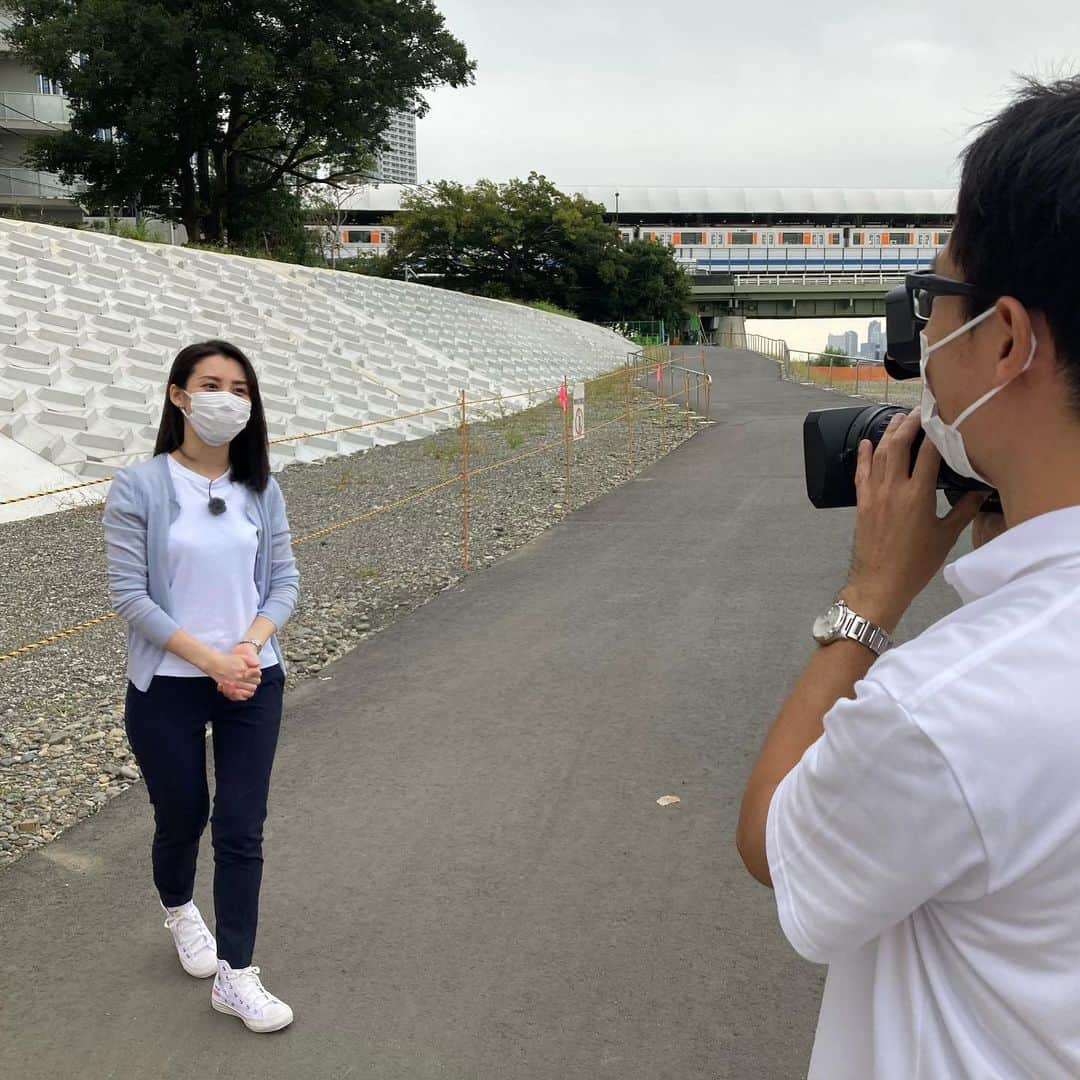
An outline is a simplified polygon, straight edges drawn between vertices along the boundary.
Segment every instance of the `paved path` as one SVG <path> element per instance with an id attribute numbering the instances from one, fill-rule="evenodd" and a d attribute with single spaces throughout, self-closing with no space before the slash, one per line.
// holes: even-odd
<path id="1" fill-rule="evenodd" d="M 800 427 L 806 409 L 842 398 L 778 381 L 773 364 L 748 354 L 709 350 L 716 424 L 620 490 L 390 628 L 290 695 L 272 795 L 258 960 L 271 987 L 294 1006 L 299 1020 L 282 1035 L 255 1037 L 208 1007 L 209 986 L 182 975 L 158 918 L 149 869 L 150 810 L 141 786 L 0 876 L 0 1075 L 25 1080 L 280 1078 L 286 1080 L 473 1078 L 492 1080 L 783 1080 L 804 1074 L 823 974 L 791 953 L 777 929 L 772 896 L 743 873 L 732 843 L 741 785 L 765 726 L 809 651 L 808 622 L 843 579 L 851 513 L 813 511 L 803 490 Z M 952 605 L 940 584 L 922 600 L 907 625 L 915 630 Z M 207 838 L 197 898 L 209 912 L 210 856 Z M 655 799 L 673 792 L 682 805 L 662 809 Z"/>

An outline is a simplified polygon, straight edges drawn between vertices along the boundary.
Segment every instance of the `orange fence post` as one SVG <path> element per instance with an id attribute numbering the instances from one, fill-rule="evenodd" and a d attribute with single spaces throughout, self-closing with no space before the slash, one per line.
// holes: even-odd
<path id="1" fill-rule="evenodd" d="M 660 401 L 661 433 L 661 438 L 662 452 L 667 453 L 666 416 L 666 401 L 664 393 L 663 381 L 664 371 L 663 369 L 665 365 L 661 364 L 658 368 L 660 375 L 658 379 L 658 394 Z"/>
<path id="2" fill-rule="evenodd" d="M 466 400 L 466 394 L 464 388 L 461 392 L 461 486 L 463 510 L 463 559 L 465 573 L 470 570 L 470 519 L 469 494 L 468 439 Z"/>
<path id="3" fill-rule="evenodd" d="M 635 473 L 634 460 L 633 434 L 631 404 L 631 386 L 630 369 L 628 365 L 625 370 L 625 404 L 628 446 L 628 477 L 633 478 Z"/>
<path id="4" fill-rule="evenodd" d="M 564 403 L 563 414 L 565 469 L 565 514 L 572 511 L 572 481 L 571 458 L 571 414 L 568 397 L 569 390 L 566 377 L 564 374 L 563 391 L 563 397 Z"/>
<path id="5" fill-rule="evenodd" d="M 855 362 L 855 387 L 854 392 L 857 397 L 859 390 L 859 385 L 860 371 L 859 362 L 857 359 Z"/>

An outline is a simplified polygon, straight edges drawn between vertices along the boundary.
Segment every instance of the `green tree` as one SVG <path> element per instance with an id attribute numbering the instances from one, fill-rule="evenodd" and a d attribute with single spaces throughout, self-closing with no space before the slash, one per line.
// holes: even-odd
<path id="1" fill-rule="evenodd" d="M 297 192 L 282 184 L 257 196 L 240 201 L 232 218 L 228 235 L 228 249 L 236 253 L 262 256 L 282 261 L 311 265 L 321 265 L 322 261 L 317 242 L 318 234 L 306 227 L 307 215 L 303 200 Z"/>
<path id="2" fill-rule="evenodd" d="M 846 367 L 851 366 L 852 361 L 844 351 L 843 349 L 833 346 L 828 346 L 817 358 L 818 364 L 836 367 Z"/>
<path id="3" fill-rule="evenodd" d="M 650 241 L 638 240 L 624 246 L 626 275 L 621 287 L 618 306 L 621 318 L 625 320 L 663 320 L 667 327 L 678 327 L 686 318 L 691 291 L 690 278 L 673 258 L 670 249 Z"/>
<path id="4" fill-rule="evenodd" d="M 527 181 L 516 180 L 504 185 L 483 179 L 471 188 L 446 180 L 406 194 L 402 199 L 402 211 L 396 218 L 390 257 L 391 265 L 403 273 L 408 266 L 439 275 L 443 286 L 489 296 L 556 301 L 557 286 L 552 273 L 565 241 L 554 215 L 563 195 L 545 178 L 532 173 Z"/>
<path id="5" fill-rule="evenodd" d="M 563 198 L 554 216 L 565 240 L 556 255 L 554 278 L 560 298 L 556 302 L 579 313 L 582 318 L 598 323 L 612 323 L 623 317 L 622 298 L 629 267 L 626 253 L 616 228 L 603 220 L 604 207 L 600 204 L 588 201 L 581 194 Z"/>
<path id="6" fill-rule="evenodd" d="M 463 44 L 451 35 L 431 0 L 10 0 L 15 26 L 7 32 L 21 61 L 63 84 L 71 105 L 71 129 L 35 141 L 27 157 L 34 167 L 86 180 L 91 204 L 131 203 L 186 224 L 191 240 L 230 240 L 246 209 L 285 187 L 293 191 L 370 168 L 370 153 L 380 148 L 392 111 L 427 112 L 424 92 L 440 85 L 463 86 L 472 81 L 474 67 Z M 102 129 L 112 130 L 112 140 L 100 139 Z"/>
<path id="7" fill-rule="evenodd" d="M 394 219 L 395 233 L 387 260 L 364 268 L 403 277 L 409 271 L 436 275 L 440 286 L 492 297 L 549 303 L 597 323 L 639 318 L 682 317 L 690 285 L 668 249 L 645 243 L 623 246 L 615 228 L 604 220 L 604 208 L 579 196 L 566 196 L 543 175 L 533 174 L 501 185 L 485 179 L 470 187 L 445 180 L 404 195 L 401 213 Z"/>

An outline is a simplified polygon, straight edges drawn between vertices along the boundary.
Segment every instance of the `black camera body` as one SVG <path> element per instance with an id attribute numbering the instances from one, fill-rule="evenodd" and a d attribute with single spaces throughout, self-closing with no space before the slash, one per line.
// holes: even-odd
<path id="1" fill-rule="evenodd" d="M 885 299 L 886 313 L 886 332 L 887 350 L 884 363 L 887 374 L 892 378 L 899 381 L 917 378 L 920 374 L 920 333 L 925 324 L 915 318 L 910 295 L 905 284 L 894 288 L 888 292 Z"/>
<path id="2" fill-rule="evenodd" d="M 855 476 L 858 446 L 866 438 L 876 447 L 893 416 L 910 411 L 896 405 L 872 404 L 813 411 L 804 420 L 803 437 L 807 493 L 813 505 L 819 508 L 852 507 L 856 505 Z M 924 324 L 915 317 L 907 287 L 901 284 L 886 295 L 887 351 L 884 362 L 887 374 L 898 381 L 912 379 L 920 376 L 920 334 Z M 953 503 L 968 490 L 988 493 L 983 509 L 989 512 L 1002 510 L 997 492 L 980 482 L 959 475 L 942 462 L 937 485 Z M 912 448 L 912 468 L 925 435 L 920 432 Z"/>

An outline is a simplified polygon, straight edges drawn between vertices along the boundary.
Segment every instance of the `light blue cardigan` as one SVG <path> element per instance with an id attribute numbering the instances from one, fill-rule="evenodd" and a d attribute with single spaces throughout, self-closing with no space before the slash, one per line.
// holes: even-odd
<path id="1" fill-rule="evenodd" d="M 180 627 L 172 616 L 168 563 L 168 530 L 180 512 L 165 453 L 144 462 L 121 470 L 114 477 L 106 501 L 103 519 L 110 593 L 116 612 L 127 622 L 128 652 L 127 676 L 137 689 L 146 692 L 165 653 L 165 644 Z M 254 568 L 259 607 L 258 612 L 280 629 L 292 614 L 297 600 L 299 577 L 291 547 L 291 538 L 282 492 L 273 477 L 264 492 L 251 494 L 249 516 L 258 529 L 258 545 Z M 270 640 L 277 660 L 285 668 L 276 633 Z"/>

